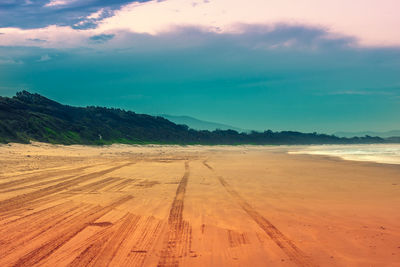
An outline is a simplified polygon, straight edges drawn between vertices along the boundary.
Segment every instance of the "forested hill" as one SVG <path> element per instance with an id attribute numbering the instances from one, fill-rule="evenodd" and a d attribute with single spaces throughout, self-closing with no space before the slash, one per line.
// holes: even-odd
<path id="1" fill-rule="evenodd" d="M 117 143 L 146 144 L 150 143 L 161 144 L 264 144 L 328 144 L 351 143 L 383 143 L 387 140 L 376 137 L 346 138 L 314 133 L 308 134 L 288 131 L 280 132 L 267 131 L 263 132 L 239 133 L 233 130 L 197 131 L 189 128 L 185 125 L 178 125 L 164 118 L 152 116 L 114 108 L 94 107 L 74 107 L 61 104 L 37 94 L 32 94 L 26 91 L 22 91 L 12 98 L 6 97 L 0 97 L 0 143 L 14 142 L 27 143 L 31 140 L 63 144 L 106 144 Z"/>

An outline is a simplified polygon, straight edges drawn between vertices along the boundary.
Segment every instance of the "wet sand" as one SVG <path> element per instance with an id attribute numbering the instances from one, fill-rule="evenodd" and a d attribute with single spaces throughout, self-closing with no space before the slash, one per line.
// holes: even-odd
<path id="1" fill-rule="evenodd" d="M 58 146 L 36 143 L 29 145 L 0 145 L 0 266 L 245 266 L 400 266 L 400 165 L 393 165 L 341 160 L 337 158 L 308 155 L 288 155 L 288 147 L 222 146 L 209 147 L 149 146 L 145 147 L 118 145 L 104 147 Z"/>

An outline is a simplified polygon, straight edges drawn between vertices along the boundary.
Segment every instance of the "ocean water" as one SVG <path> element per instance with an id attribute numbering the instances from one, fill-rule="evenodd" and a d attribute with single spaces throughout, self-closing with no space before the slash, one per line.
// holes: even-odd
<path id="1" fill-rule="evenodd" d="M 370 144 L 366 145 L 325 145 L 313 146 L 299 147 L 287 153 L 292 154 L 304 154 L 323 155 L 334 156 L 339 157 L 346 160 L 369 161 L 373 162 L 395 164 L 400 164 L 400 144 Z"/>

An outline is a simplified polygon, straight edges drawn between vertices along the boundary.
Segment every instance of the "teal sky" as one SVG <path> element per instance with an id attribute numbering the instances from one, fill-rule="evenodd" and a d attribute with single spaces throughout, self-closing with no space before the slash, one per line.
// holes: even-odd
<path id="1" fill-rule="evenodd" d="M 91 29 L 74 29 L 69 25 L 61 25 L 79 33 L 78 37 L 71 35 L 72 44 L 63 36 L 51 39 L 31 34 L 47 25 L 37 25 L 35 29 L 20 30 L 29 32 L 32 40 L 21 42 L 17 38 L 12 42 L 5 40 L 10 26 L 3 25 L 3 32 L 0 36 L 0 95 L 10 96 L 23 89 L 39 93 L 63 103 L 80 106 L 95 105 L 128 109 L 139 113 L 158 114 L 187 115 L 200 119 L 228 124 L 246 129 L 294 130 L 312 132 L 359 131 L 363 130 L 386 131 L 400 128 L 400 47 L 395 43 L 390 45 L 362 44 L 360 36 L 354 36 L 348 33 L 334 34 L 325 26 L 283 22 L 272 24 L 241 24 L 238 32 L 215 32 L 196 25 L 185 25 L 155 34 L 135 32 L 123 29 L 85 36 Z M 11 27 L 22 29 L 23 21 Z M 113 17 L 114 13 L 110 13 L 104 18 Z M 119 4 L 109 10 L 118 10 Z M 58 22 L 50 21 L 49 26 Z"/>

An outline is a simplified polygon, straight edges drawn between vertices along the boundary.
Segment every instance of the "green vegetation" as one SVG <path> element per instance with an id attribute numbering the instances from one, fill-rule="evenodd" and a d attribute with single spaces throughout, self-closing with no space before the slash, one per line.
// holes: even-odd
<path id="1" fill-rule="evenodd" d="M 32 140 L 57 144 L 77 144 L 106 145 L 114 143 L 133 144 L 201 144 L 214 145 L 218 144 L 229 145 L 252 144 L 262 145 L 271 144 L 333 144 L 356 143 L 385 143 L 385 139 L 370 136 L 349 138 L 341 138 L 331 135 L 312 133 L 304 133 L 289 131 L 278 132 L 266 131 L 262 132 L 240 133 L 233 130 L 197 131 L 189 128 L 185 125 L 178 125 L 161 117 L 157 117 L 114 108 L 95 107 L 91 106 L 86 108 L 63 105 L 37 94 L 32 94 L 26 91 L 22 91 L 12 98 L 0 97 L 0 143 L 14 142 L 27 143 Z"/>

